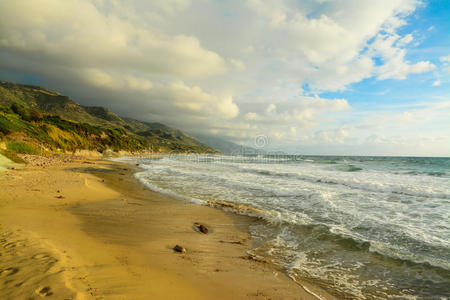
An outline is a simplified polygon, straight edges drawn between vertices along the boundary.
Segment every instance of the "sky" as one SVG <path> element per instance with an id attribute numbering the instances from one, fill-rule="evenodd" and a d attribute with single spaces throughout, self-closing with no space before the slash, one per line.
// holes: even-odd
<path id="1" fill-rule="evenodd" d="M 210 135 L 268 151 L 282 151 L 295 154 L 438 156 L 450 156 L 450 1 L 385 0 L 157 0 L 0 0 L 0 80 L 39 85 L 58 91 L 84 105 L 105 106 L 120 115 L 174 126 L 192 134 Z"/>

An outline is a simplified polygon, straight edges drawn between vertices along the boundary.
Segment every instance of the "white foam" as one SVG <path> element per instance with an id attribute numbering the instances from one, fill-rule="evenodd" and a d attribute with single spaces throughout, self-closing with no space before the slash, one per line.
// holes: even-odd
<path id="1" fill-rule="evenodd" d="M 135 176 L 150 189 L 187 201 L 204 204 L 210 200 L 214 200 L 246 205 L 266 212 L 260 216 L 272 223 L 284 226 L 309 225 L 321 225 L 335 235 L 369 245 L 367 250 L 380 253 L 384 255 L 420 263 L 424 262 L 443 268 L 450 268 L 450 257 L 439 249 L 450 249 L 450 226 L 447 222 L 450 218 L 450 180 L 436 176 L 427 176 L 421 173 L 414 174 L 402 173 L 368 167 L 362 163 L 356 166 L 362 170 L 348 173 L 342 164 L 323 164 L 313 161 L 296 161 L 268 159 L 261 162 L 261 157 L 237 157 L 206 155 L 186 155 L 182 156 L 166 156 L 156 160 L 139 159 L 142 170 Z M 275 241 L 274 248 L 295 249 L 299 242 L 297 236 L 279 235 Z M 332 269 L 338 270 L 342 266 L 335 265 L 326 267 L 318 265 L 311 273 L 319 277 Z M 334 280 L 343 286 L 356 282 L 354 278 L 339 276 Z M 292 270 L 297 268 L 295 259 L 291 265 Z M 276 250 L 268 250 L 271 255 L 276 255 Z"/>

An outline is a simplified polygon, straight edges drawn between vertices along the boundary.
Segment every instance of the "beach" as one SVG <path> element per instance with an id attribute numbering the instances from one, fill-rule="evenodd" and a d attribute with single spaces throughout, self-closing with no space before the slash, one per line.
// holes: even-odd
<path id="1" fill-rule="evenodd" d="M 185 201 L 215 206 L 241 214 L 258 217 L 262 222 L 250 224 L 249 229 L 252 242 L 250 253 L 275 265 L 292 279 L 302 285 L 306 282 L 322 288 L 340 299 L 448 299 L 449 274 L 448 209 L 450 160 L 443 158 L 328 156 L 271 155 L 224 155 L 180 154 L 153 158 L 122 157 L 118 160 L 138 163 L 140 170 L 134 176 L 148 188 Z"/>
<path id="2" fill-rule="evenodd" d="M 5 170 L 0 175 L 0 269 L 0 299 L 30 299 L 44 297 L 50 299 L 299 299 L 335 299 L 323 290 L 305 283 L 297 284 L 271 263 L 257 256 L 250 255 L 247 251 L 255 247 L 256 241 L 250 238 L 249 226 L 264 222 L 263 220 L 192 203 L 154 192 L 139 183 L 133 175 L 139 168 L 134 164 L 78 158 L 69 162 Z M 194 222 L 202 223 L 210 230 L 204 234 L 195 229 Z M 178 244 L 187 249 L 185 254 L 174 252 L 173 247 Z"/>

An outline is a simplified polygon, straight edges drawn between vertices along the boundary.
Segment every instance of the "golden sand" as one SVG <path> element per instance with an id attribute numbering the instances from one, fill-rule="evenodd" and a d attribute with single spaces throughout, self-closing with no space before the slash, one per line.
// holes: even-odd
<path id="1" fill-rule="evenodd" d="M 253 245 L 249 238 L 248 227 L 263 221 L 209 207 L 192 204 L 149 191 L 131 175 L 137 170 L 131 165 L 96 160 L 98 161 L 81 161 L 43 167 L 29 167 L 17 170 L 8 170 L 0 174 L 0 299 L 124 299 L 317 299 L 269 263 L 250 257 L 247 252 Z M 195 230 L 195 221 L 205 225 L 210 229 L 207 235 Z M 308 289 L 323 298 L 334 299 L 323 291 L 307 285 Z M 177 244 L 187 248 L 186 254 L 175 253 L 172 248 Z"/>

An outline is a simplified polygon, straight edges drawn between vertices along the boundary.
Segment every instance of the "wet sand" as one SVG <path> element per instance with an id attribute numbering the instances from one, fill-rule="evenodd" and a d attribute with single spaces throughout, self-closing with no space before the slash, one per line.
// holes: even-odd
<path id="1" fill-rule="evenodd" d="M 249 226 L 264 221 L 182 201 L 151 191 L 141 185 L 132 175 L 137 171 L 136 166 L 106 161 L 92 160 L 74 162 L 46 167 L 29 167 L 18 170 L 8 170 L 0 174 L 0 299 L 106 299 L 318 299 L 309 292 L 313 292 L 324 299 L 334 299 L 325 292 L 306 284 L 308 292 L 270 264 L 249 255 L 247 251 L 254 246 L 248 231 Z M 209 228 L 208 234 L 199 233 L 194 226 L 195 221 L 205 225 Z M 187 248 L 187 254 L 175 253 L 172 248 L 177 244 Z"/>

